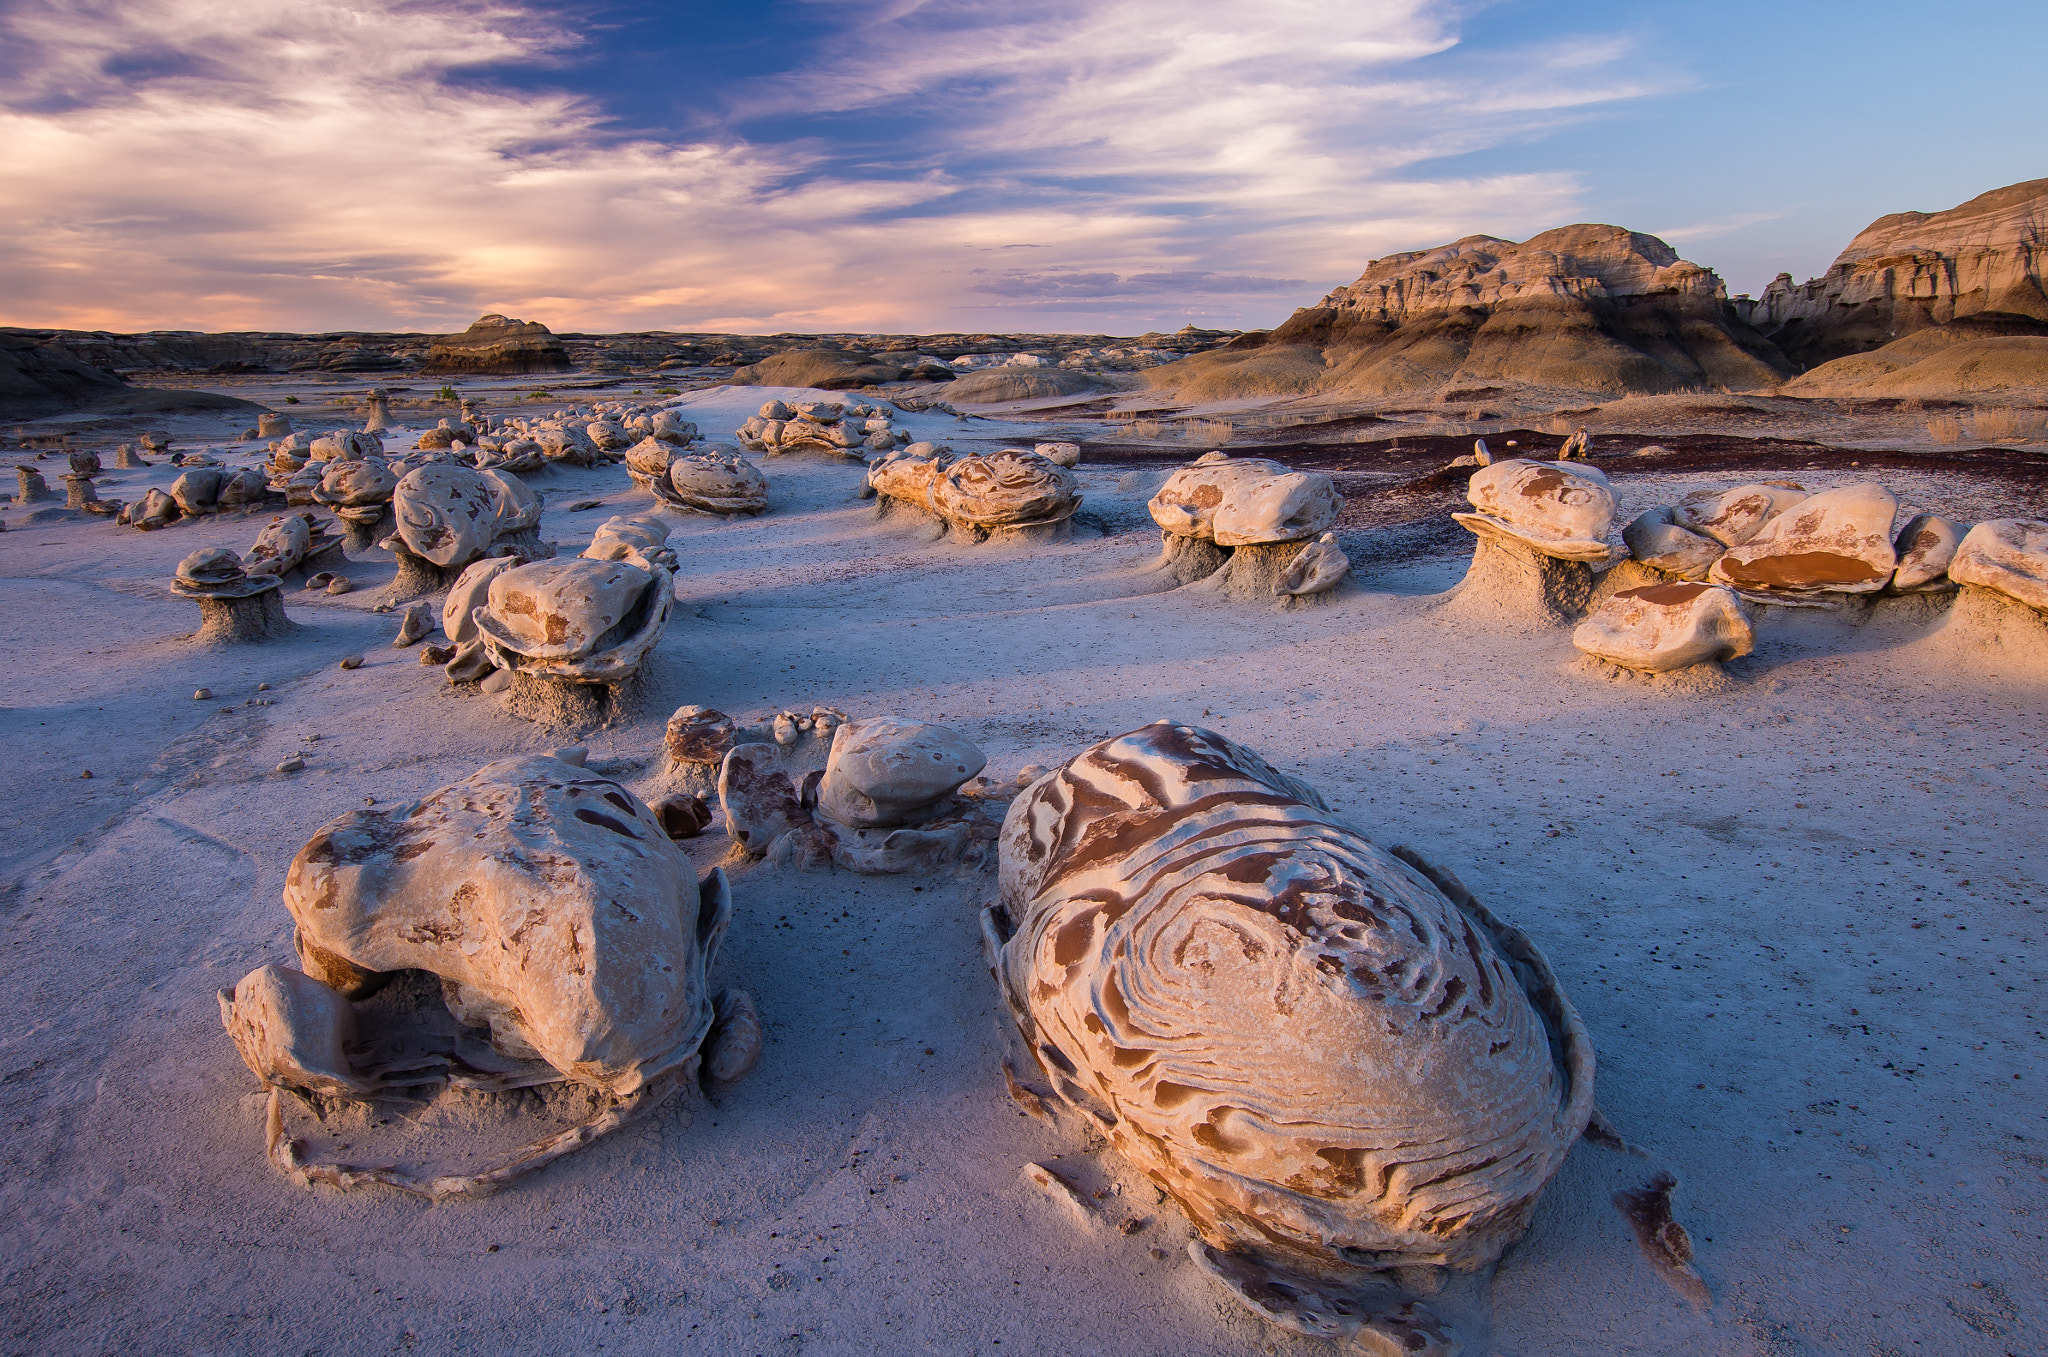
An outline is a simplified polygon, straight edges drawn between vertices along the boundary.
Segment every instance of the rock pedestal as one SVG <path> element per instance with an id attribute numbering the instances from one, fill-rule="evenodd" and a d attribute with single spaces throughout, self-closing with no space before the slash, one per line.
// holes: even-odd
<path id="1" fill-rule="evenodd" d="M 71 473 L 63 477 L 66 484 L 66 509 L 89 510 L 99 503 L 91 475 Z"/>
<path id="2" fill-rule="evenodd" d="M 251 593 L 236 595 L 186 594 L 197 602 L 201 611 L 201 627 L 192 639 L 203 644 L 237 644 L 263 642 L 289 634 L 293 626 L 284 610 L 279 583 L 274 577 L 254 577 L 269 581 Z"/>
<path id="3" fill-rule="evenodd" d="M 121 444 L 116 448 L 115 465 L 117 469 L 144 469 L 151 465 L 138 455 L 133 446 L 129 444 Z"/>
<path id="4" fill-rule="evenodd" d="M 1470 568 L 1463 581 L 1446 597 L 1445 606 L 1453 612 L 1489 621 L 1553 627 L 1574 622 L 1586 612 L 1597 579 L 1590 563 L 1549 556 L 1503 536 L 1479 536 Z"/>
<path id="5" fill-rule="evenodd" d="M 22 504 L 38 502 L 51 497 L 50 489 L 40 471 L 32 467 L 24 466 L 17 466 L 18 485 L 17 502 Z"/>

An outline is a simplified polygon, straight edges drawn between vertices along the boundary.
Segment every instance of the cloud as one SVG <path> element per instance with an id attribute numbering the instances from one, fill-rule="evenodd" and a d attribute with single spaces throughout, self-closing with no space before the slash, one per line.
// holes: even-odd
<path id="1" fill-rule="evenodd" d="M 1562 174 L 1427 176 L 1426 162 L 1499 145 L 1652 89 L 1624 76 L 1626 49 L 1606 39 L 1465 56 L 1448 6 L 1427 0 L 1277 0 L 1254 7 L 1214 0 L 1051 0 L 1028 10 L 974 0 L 816 6 L 816 27 L 790 35 L 787 71 L 709 93 L 687 138 L 621 134 L 602 99 L 547 76 L 589 56 L 587 37 L 559 15 L 503 0 L 42 0 L 0 11 L 0 210 L 12 256 L 0 321 L 100 328 L 456 329 L 485 309 L 538 318 L 559 329 L 932 330 L 997 325 L 1037 306 L 1112 333 L 1186 319 L 1263 324 L 1359 273 L 1369 256 L 1485 229 L 1513 235 L 1567 216 L 1578 185 Z M 1032 268 L 985 274 L 995 252 L 1029 249 Z"/>

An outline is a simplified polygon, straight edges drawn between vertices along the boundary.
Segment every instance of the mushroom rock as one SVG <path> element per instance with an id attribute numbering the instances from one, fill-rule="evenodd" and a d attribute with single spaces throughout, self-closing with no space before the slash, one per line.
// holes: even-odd
<path id="1" fill-rule="evenodd" d="M 1989 589 L 2036 610 L 2048 613 L 2048 521 L 2021 519 L 2001 519 L 1978 523 L 1963 537 L 1946 569 L 1948 576 L 1959 584 Z"/>
<path id="2" fill-rule="evenodd" d="M 380 390 L 373 390 L 367 397 L 368 410 L 364 432 L 373 435 L 379 435 L 390 428 L 390 412 L 388 395 Z"/>
<path id="3" fill-rule="evenodd" d="M 1672 506 L 1661 506 L 1641 513 L 1623 529 L 1623 539 L 1632 558 L 1646 565 L 1684 579 L 1704 579 L 1708 570 L 1725 548 L 1720 542 L 1677 524 Z"/>
<path id="4" fill-rule="evenodd" d="M 66 486 L 66 509 L 93 512 L 104 512 L 93 483 L 93 475 L 67 471 L 62 478 Z"/>
<path id="5" fill-rule="evenodd" d="M 453 466 L 433 465 L 408 472 L 393 489 L 392 503 L 397 547 L 440 568 L 460 568 L 483 554 L 490 544 L 496 525 L 499 487 L 479 472 Z"/>
<path id="6" fill-rule="evenodd" d="M 202 644 L 214 645 L 259 642 L 283 636 L 293 629 L 282 604 L 279 580 L 275 574 L 250 574 L 244 569 L 240 557 L 230 549 L 210 548 L 193 553 L 180 562 L 171 586 L 175 593 L 199 603 L 202 627 L 190 638 Z"/>
<path id="7" fill-rule="evenodd" d="M 1603 564 L 1620 555 L 1605 539 L 1612 529 L 1616 503 L 1605 475 L 1592 468 L 1516 458 L 1499 460 L 1472 475 L 1466 496 L 1477 512 L 1453 514 L 1457 521 L 1478 536 L 1505 540 L 1558 559 Z"/>
<path id="8" fill-rule="evenodd" d="M 700 436 L 697 424 L 682 418 L 671 410 L 663 409 L 655 412 L 652 417 L 648 436 L 658 441 L 684 447 Z"/>
<path id="9" fill-rule="evenodd" d="M 642 488 L 652 491 L 655 482 L 666 478 L 668 467 L 677 455 L 677 445 L 654 438 L 650 435 L 630 447 L 626 452 L 624 460 L 630 478 Z"/>
<path id="10" fill-rule="evenodd" d="M 264 410 L 258 417 L 257 429 L 259 438 L 267 440 L 285 437 L 293 432 L 292 420 L 284 414 Z"/>
<path id="11" fill-rule="evenodd" d="M 1075 467 L 1080 463 L 1082 450 L 1078 444 L 1067 442 L 1038 443 L 1033 450 L 1039 455 L 1059 465 L 1070 469 Z"/>
<path id="12" fill-rule="evenodd" d="M 1452 876 L 1405 849 L 1384 851 L 1330 810 L 1316 792 L 1218 734 L 1162 721 L 1093 747 L 1016 796 L 1000 833 L 999 901 L 982 915 L 991 968 L 1047 1101 L 1061 1105 L 1176 1201 L 1199 1236 L 1190 1253 L 1257 1313 L 1304 1331 L 1342 1338 L 1366 1327 L 1392 1352 L 1450 1352 L 1435 1319 L 1396 1288 L 1437 1270 L 1482 1271 L 1527 1229 L 1541 1193 L 1592 1116 L 1594 1057 L 1585 1029 L 1534 943 L 1488 911 Z"/>
<path id="13" fill-rule="evenodd" d="M 1912 516 L 1894 537 L 1894 547 L 1898 564 L 1886 592 L 1895 594 L 1943 592 L 1958 587 L 1947 573 L 1964 535 L 1958 525 L 1945 517 L 1925 513 Z"/>
<path id="14" fill-rule="evenodd" d="M 1293 471 L 1277 462 L 1253 458 L 1234 459 L 1214 451 L 1175 472 L 1152 498 L 1147 507 L 1153 519 L 1166 533 L 1213 542 L 1220 546 L 1262 545 L 1311 539 L 1329 528 L 1343 508 L 1331 478 L 1321 473 Z"/>
<path id="15" fill-rule="evenodd" d="M 482 316 L 461 334 L 436 337 L 420 370 L 422 374 L 457 373 L 519 374 L 569 371 L 572 365 L 566 349 L 545 325 L 493 313 Z"/>
<path id="16" fill-rule="evenodd" d="M 368 550 L 375 542 L 374 531 L 387 515 L 399 478 L 381 458 L 315 463 L 325 468 L 312 494 L 314 502 L 327 506 L 346 524 L 346 538 L 349 548 L 359 551 Z"/>
<path id="17" fill-rule="evenodd" d="M 678 455 L 670 462 L 665 480 L 654 480 L 649 487 L 664 504 L 715 514 L 759 514 L 766 509 L 768 482 L 763 472 L 746 460 L 736 448 L 714 446 L 695 453 Z"/>
<path id="18" fill-rule="evenodd" d="M 488 581 L 485 603 L 472 614 L 495 664 L 519 678 L 555 685 L 601 685 L 614 689 L 632 679 L 664 631 L 672 608 L 673 576 L 666 568 L 572 557 L 531 563 L 497 574 Z"/>
<path id="19" fill-rule="evenodd" d="M 76 450 L 68 452 L 67 459 L 71 474 L 91 477 L 100 475 L 103 470 L 102 462 L 97 452 L 86 450 Z"/>
<path id="20" fill-rule="evenodd" d="M 259 534 L 250 550 L 241 560 L 242 567 L 252 576 L 263 574 L 282 576 L 298 566 L 312 547 L 313 538 L 310 515 L 289 515 L 273 519 Z"/>
<path id="21" fill-rule="evenodd" d="M 1621 667 L 1647 673 L 1658 673 L 1750 654 L 1754 646 L 1753 625 L 1739 597 L 1730 588 L 1693 581 L 1674 581 L 1618 591 L 1600 604 L 1575 630 L 1571 641 L 1580 651 Z"/>
<path id="22" fill-rule="evenodd" d="M 1887 585 L 1898 563 L 1891 535 L 1898 504 L 1894 495 L 1880 484 L 1863 483 L 1812 494 L 1766 522 L 1747 542 L 1724 553 L 1711 568 L 1708 578 L 1765 601 L 1780 599 L 1799 601 L 1878 592 Z"/>
<path id="23" fill-rule="evenodd" d="M 170 491 L 182 514 L 190 516 L 217 512 L 218 497 L 223 477 L 219 469 L 207 467 L 184 472 L 174 481 Z"/>
<path id="24" fill-rule="evenodd" d="M 431 1197 L 484 1195 L 513 1177 L 594 1140 L 694 1080 L 705 1060 L 743 1072 L 718 1033 L 718 1014 L 753 1009 L 738 990 L 713 997 L 707 979 L 731 916 L 731 889 L 716 869 L 700 883 L 651 810 L 621 785 L 557 757 L 507 759 L 398 810 L 362 809 L 327 823 L 294 858 L 283 890 L 305 976 L 352 1003 L 346 1015 L 329 1000 L 294 994 L 291 1004 L 313 1030 L 262 1034 L 243 1024 L 243 990 L 223 996 L 223 1015 L 252 1067 L 275 1088 L 311 1086 L 292 1076 L 295 1063 L 349 1092 L 434 1081 L 471 1089 L 504 1090 L 564 1082 L 592 1090 L 601 1106 L 586 1124 L 538 1142 L 488 1170 L 448 1176 L 310 1162 L 284 1133 L 273 1090 L 270 1157 L 291 1172 L 344 1187 L 379 1182 Z M 380 988 L 416 986 L 394 1005 L 372 1001 Z M 314 1061 L 276 1058 L 285 1037 Z M 349 1043 L 347 1026 L 386 1028 Z"/>
<path id="25" fill-rule="evenodd" d="M 138 455 L 132 445 L 123 443 L 117 447 L 115 457 L 116 469 L 142 469 L 151 465 Z"/>
<path id="26" fill-rule="evenodd" d="M 1672 511 L 1672 522 L 1683 529 L 1711 538 L 1725 548 L 1741 545 L 1753 539 L 1768 521 L 1809 497 L 1804 488 L 1791 483 L 1761 483 L 1741 486 L 1724 492 L 1708 490 L 1690 493 Z"/>
<path id="27" fill-rule="evenodd" d="M 996 530 L 1064 527 L 1083 502 L 1077 480 L 1069 470 L 1033 453 L 1008 448 L 982 456 L 959 457 L 938 470 L 930 484 L 929 505 L 952 529 L 983 538 Z"/>
<path id="28" fill-rule="evenodd" d="M 986 765 L 986 756 L 973 744 L 948 727 L 885 716 L 844 723 L 836 731 L 818 797 L 818 814 L 852 828 L 900 827 L 927 817 Z"/>

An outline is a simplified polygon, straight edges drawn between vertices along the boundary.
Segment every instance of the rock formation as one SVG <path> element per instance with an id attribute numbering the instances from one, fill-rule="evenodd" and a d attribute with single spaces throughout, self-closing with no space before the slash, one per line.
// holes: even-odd
<path id="1" fill-rule="evenodd" d="M 1944 394 L 1904 390 L 1901 382 L 1878 392 L 1874 380 L 1909 363 L 1835 365 L 1834 361 L 1882 349 L 1872 357 L 1916 360 L 1954 345 L 1977 347 L 1980 359 L 2002 349 L 2025 355 L 2035 383 L 2048 382 L 2048 344 L 2013 343 L 2031 336 L 2048 338 L 2048 179 L 2037 179 L 1990 191 L 1956 207 L 1936 212 L 1907 211 L 1880 217 L 1852 239 L 1823 276 L 1799 285 L 1783 273 L 1759 297 L 1751 319 L 1796 363 L 1814 369 L 1791 388 L 1804 394 L 1861 394 L 1846 388 L 1871 384 L 1871 394 Z M 1945 332 L 1939 342 L 1930 337 L 1911 349 L 1896 343 L 1932 329 Z"/>
<path id="2" fill-rule="evenodd" d="M 235 552 L 219 548 L 199 550 L 182 560 L 172 583 L 173 592 L 195 601 L 201 609 L 201 626 L 191 639 L 207 645 L 238 644 L 267 641 L 287 634 L 293 629 L 283 607 L 278 576 L 273 573 L 248 573 Z"/>
<path id="3" fill-rule="evenodd" d="M 768 480 L 761 470 L 746 460 L 737 449 L 716 445 L 670 458 L 665 475 L 648 483 L 657 500 L 677 508 L 719 515 L 757 515 L 767 508 Z"/>
<path id="4" fill-rule="evenodd" d="M 1774 386 L 1790 371 L 1781 354 L 1734 311 L 1716 274 L 1684 260 L 1658 238 L 1610 226 L 1581 224 L 1548 231 L 1520 244 L 1489 236 L 1471 236 L 1441 247 L 1375 259 L 1361 277 L 1270 331 L 1238 337 L 1222 349 L 1152 369 L 1145 380 L 1188 401 L 1290 394 L 1372 397 L 1440 391 L 1448 399 L 1478 399 L 1505 389 L 1532 387 L 1611 395 L 1705 389 L 1747 390 Z"/>
<path id="5" fill-rule="evenodd" d="M 909 436 L 896 430 L 891 419 L 895 408 L 881 404 L 840 404 L 828 401 L 800 402 L 793 406 L 778 399 L 766 403 L 734 433 L 746 449 L 774 454 L 814 449 L 858 459 L 909 443 Z"/>
<path id="6" fill-rule="evenodd" d="M 1709 568 L 1708 579 L 1764 601 L 1805 601 L 1881 591 L 1890 581 L 1897 564 L 1892 530 L 1897 511 L 1897 498 L 1881 485 L 1869 483 L 1838 488 L 1802 498 L 1766 521 L 1741 544 L 1730 548 Z"/>
<path id="7" fill-rule="evenodd" d="M 1350 567 L 1333 537 L 1315 549 L 1302 546 L 1334 523 L 1344 504 L 1329 476 L 1319 472 L 1300 472 L 1264 458 L 1235 458 L 1216 450 L 1175 471 L 1148 502 L 1148 512 L 1161 531 L 1162 555 L 1151 568 L 1169 573 L 1181 584 L 1197 583 L 1231 598 L 1262 601 L 1304 599 L 1333 590 Z"/>
<path id="8" fill-rule="evenodd" d="M 434 341 L 420 370 L 424 374 L 477 373 L 508 374 L 563 372 L 571 368 L 568 352 L 545 325 L 513 319 L 495 313 L 482 316 L 460 335 L 443 335 Z"/>
<path id="9" fill-rule="evenodd" d="M 996 534 L 1057 535 L 1064 532 L 1083 499 L 1074 473 L 1046 458 L 1018 449 L 1003 449 L 981 456 L 960 457 L 934 444 L 916 444 L 871 465 L 866 483 L 886 511 L 893 505 L 903 505 L 942 521 L 951 532 L 977 542 Z"/>
<path id="10" fill-rule="evenodd" d="M 1620 590 L 1609 596 L 1574 630 L 1572 642 L 1580 651 L 1621 667 L 1647 673 L 1661 673 L 1750 654 L 1754 647 L 1754 629 L 1734 590 L 1689 580 Z"/>
<path id="11" fill-rule="evenodd" d="M 323 827 L 293 861 L 284 890 L 303 973 L 266 965 L 220 996 L 223 1021 L 249 1067 L 271 1089 L 269 1156 L 286 1172 L 343 1187 L 381 1183 L 433 1198 L 481 1195 L 598 1137 L 693 1082 L 707 1063 L 731 1078 L 745 1072 L 759 1048 L 758 1020 L 721 1021 L 754 1008 L 737 990 L 713 998 L 707 980 L 731 916 L 731 894 L 721 871 L 699 881 L 646 805 L 617 783 L 584 770 L 578 750 L 571 760 L 542 756 L 502 760 L 395 813 L 374 808 L 354 811 Z M 590 1090 L 599 1107 L 581 1127 L 540 1141 L 486 1169 L 446 1175 L 308 1161 L 282 1130 L 281 1088 L 363 1099 L 387 1090 L 444 1082 L 469 1089 L 508 1090 L 567 1082 Z M 377 1004 L 380 989 L 414 987 L 401 1004 Z"/>
<path id="12" fill-rule="evenodd" d="M 392 494 L 393 534 L 379 544 L 399 558 L 400 569 L 386 600 L 399 603 L 450 586 L 471 563 L 486 555 L 510 555 L 529 562 L 554 556 L 554 547 L 540 541 L 536 532 L 542 509 L 540 498 L 514 476 L 499 470 L 478 471 L 439 463 L 414 469 L 400 479 Z"/>
<path id="13" fill-rule="evenodd" d="M 1456 1344 L 1403 1290 L 1432 1269 L 1484 1270 L 1527 1229 L 1539 1195 L 1592 1116 L 1594 1059 L 1586 1032 L 1533 943 L 1482 907 L 1458 882 L 1405 850 L 1384 851 L 1332 813 L 1316 792 L 1219 735 L 1163 721 L 1093 747 L 1016 797 L 1001 831 L 999 903 L 984 912 L 984 943 L 1041 1101 L 1066 1109 L 1177 1202 L 1199 1236 L 1190 1253 L 1255 1311 L 1301 1332 L 1334 1337 L 1376 1333 L 1387 1353 L 1451 1353 Z"/>
<path id="14" fill-rule="evenodd" d="M 673 605 L 673 574 L 666 564 L 637 555 L 628 560 L 600 561 L 582 557 L 545 560 L 490 573 L 483 587 L 484 601 L 469 614 L 479 635 L 465 644 L 449 629 L 450 640 L 464 646 L 450 662 L 451 679 L 465 663 L 485 677 L 471 647 L 479 643 L 491 667 L 509 674 L 508 705 L 525 715 L 584 721 L 602 718 L 617 706 L 621 689 L 633 679 L 667 627 Z"/>
<path id="15" fill-rule="evenodd" d="M 902 368 L 867 354 L 839 349 L 816 348 L 794 350 L 774 355 L 757 364 L 736 368 L 730 381 L 734 385 L 802 387 L 825 390 L 843 390 L 901 381 L 906 374 Z"/>
<path id="16" fill-rule="evenodd" d="M 1948 575 L 1959 584 L 1991 589 L 2041 612 L 2048 612 L 2048 521 L 2002 518 L 1977 524 L 1962 539 L 1947 568 Z"/>

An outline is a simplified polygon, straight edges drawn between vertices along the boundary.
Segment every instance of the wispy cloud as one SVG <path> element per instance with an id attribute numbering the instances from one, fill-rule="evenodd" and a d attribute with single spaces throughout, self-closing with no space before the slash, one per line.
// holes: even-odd
<path id="1" fill-rule="evenodd" d="M 1577 185 L 1566 175 L 1428 176 L 1426 162 L 1500 144 L 1650 90 L 1624 75 L 1626 50 L 1605 39 L 1461 59 L 1452 7 L 1429 0 L 1279 0 L 1256 6 L 1210 0 L 1051 0 L 1028 10 L 981 0 L 819 6 L 810 45 L 792 44 L 788 71 L 721 92 L 723 110 L 690 140 L 620 136 L 602 99 L 490 78 L 576 58 L 584 38 L 568 21 L 507 0 L 43 0 L 0 12 L 0 210 L 12 251 L 0 321 L 113 328 L 457 328 L 485 308 L 530 315 L 559 328 L 925 329 L 1031 325 L 1034 309 L 1110 331 L 1178 319 L 1268 321 L 1360 271 L 1368 256 L 1483 229 L 1511 235 L 1567 218 Z"/>

